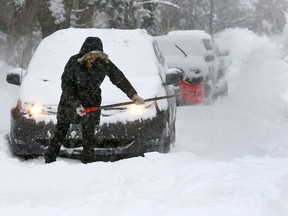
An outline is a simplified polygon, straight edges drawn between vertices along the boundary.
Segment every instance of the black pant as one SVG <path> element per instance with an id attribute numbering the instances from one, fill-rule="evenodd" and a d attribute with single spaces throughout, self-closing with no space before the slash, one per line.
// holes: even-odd
<path id="1" fill-rule="evenodd" d="M 85 115 L 81 117 L 82 124 L 83 146 L 82 162 L 85 163 L 93 162 L 94 160 L 94 146 L 93 142 L 95 133 L 95 128 L 99 125 L 100 119 L 100 113 L 101 115 L 100 109 L 96 111 L 92 112 Z M 56 161 L 56 157 L 58 156 L 62 143 L 66 136 L 70 126 L 71 122 L 72 121 L 67 121 L 67 119 L 66 118 L 64 122 L 60 120 L 62 119 L 57 117 L 57 121 L 58 121 L 56 126 L 54 135 L 52 139 L 51 140 L 46 152 L 45 153 L 45 162 L 48 163 Z"/>

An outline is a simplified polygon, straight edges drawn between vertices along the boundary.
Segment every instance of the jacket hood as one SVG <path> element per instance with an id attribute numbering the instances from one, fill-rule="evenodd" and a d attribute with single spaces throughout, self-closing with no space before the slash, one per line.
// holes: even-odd
<path id="1" fill-rule="evenodd" d="M 88 37 L 83 44 L 79 52 L 80 55 L 82 56 L 92 51 L 99 51 L 103 52 L 103 45 L 101 39 L 97 37 Z"/>

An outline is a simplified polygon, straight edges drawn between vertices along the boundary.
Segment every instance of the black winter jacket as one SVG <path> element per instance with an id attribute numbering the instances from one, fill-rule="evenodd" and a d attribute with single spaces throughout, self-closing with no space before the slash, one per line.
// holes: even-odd
<path id="1" fill-rule="evenodd" d="M 101 90 L 100 86 L 107 75 L 110 79 L 110 81 L 124 92 L 132 100 L 133 95 L 138 93 L 136 91 L 120 70 L 108 59 L 108 62 L 96 60 L 95 64 L 91 68 L 87 68 L 84 64 L 76 61 L 84 55 L 94 50 L 101 51 L 103 52 L 103 48 L 102 41 L 97 37 L 88 37 L 83 44 L 81 48 L 79 53 L 71 57 L 67 63 L 61 78 L 62 80 L 61 89 L 62 87 L 62 93 L 59 104 L 58 109 L 58 113 L 57 117 L 58 121 L 64 121 L 71 120 L 71 117 L 76 113 L 75 109 L 82 104 L 84 108 L 85 107 L 100 106 L 102 98 L 101 97 Z"/>

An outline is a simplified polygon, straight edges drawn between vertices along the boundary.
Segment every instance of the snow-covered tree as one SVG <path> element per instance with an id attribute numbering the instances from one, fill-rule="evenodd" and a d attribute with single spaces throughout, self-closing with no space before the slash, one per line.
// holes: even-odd
<path id="1" fill-rule="evenodd" d="M 158 0 L 109 0 L 103 1 L 99 0 L 95 0 L 95 5 L 94 18 L 93 22 L 96 24 L 93 26 L 104 26 L 110 28 L 119 28 L 128 29 L 143 28 L 147 30 L 151 34 L 157 34 L 161 29 L 161 23 L 160 12 L 159 8 L 163 5 L 174 6 L 170 1 Z M 104 20 L 94 19 L 100 17 L 104 18 Z"/>
<path id="2" fill-rule="evenodd" d="M 238 27 L 247 28 L 259 34 L 278 34 L 282 32 L 284 27 L 286 23 L 286 15 L 288 8 L 288 0 L 215 0 L 216 20 L 216 24 L 215 28 L 219 31 L 225 28 L 229 28 Z"/>
<path id="3" fill-rule="evenodd" d="M 143 28 L 153 35 L 164 34 L 172 30 L 179 29 L 200 29 L 210 32 L 210 31 L 217 32 L 227 28 L 231 28 L 238 27 L 247 28 L 259 34 L 274 34 L 281 33 L 286 23 L 286 19 L 285 15 L 288 9 L 288 0 L 8 0 L 0 0 L 0 31 L 5 31 L 7 34 L 7 46 L 6 61 L 11 64 L 18 65 L 27 65 L 33 52 L 33 48 L 37 45 L 39 40 L 62 28 L 73 27 L 87 28 L 91 27 L 102 28 L 115 28 L 128 29 Z"/>
<path id="4" fill-rule="evenodd" d="M 286 23 L 286 16 L 288 8 L 288 1 L 286 0 L 259 0 L 254 4 L 255 8 L 254 19 L 255 21 L 253 27 L 252 25 L 252 30 L 253 30 L 258 33 L 263 34 L 277 34 L 282 33 Z"/>
<path id="5" fill-rule="evenodd" d="M 31 57 L 32 53 L 32 40 L 33 24 L 32 26 L 33 20 L 32 16 L 27 16 L 26 13 L 31 15 L 35 12 L 33 8 L 33 3 L 29 2 L 26 3 L 24 0 L 20 1 L 21 0 L 16 0 L 7 6 L 11 13 L 9 17 L 9 22 L 7 30 L 7 51 L 5 57 L 6 62 L 12 65 L 20 66 L 24 65 L 25 66 L 27 65 Z"/>
<path id="6" fill-rule="evenodd" d="M 239 27 L 250 28 L 253 22 L 253 8 L 250 1 L 236 0 L 214 0 L 215 16 L 215 23 L 214 30 L 217 32 L 222 30 L 226 28 L 232 28 Z"/>
<path id="7" fill-rule="evenodd" d="M 35 40 L 35 33 L 40 31 L 40 37 L 44 38 L 59 29 L 70 27 L 70 17 L 73 0 L 11 0 L 7 6 L 11 14 L 8 18 L 9 22 L 7 30 L 7 42 L 6 61 L 13 65 L 26 67 L 30 59 L 33 52 L 33 47 L 37 46 L 37 40 Z"/>
<path id="8" fill-rule="evenodd" d="M 175 29 L 200 29 L 208 31 L 209 29 L 210 2 L 210 0 L 171 0 L 171 4 L 172 3 L 179 6 L 179 8 L 173 7 L 161 7 L 162 14 L 161 18 L 166 32 Z"/>

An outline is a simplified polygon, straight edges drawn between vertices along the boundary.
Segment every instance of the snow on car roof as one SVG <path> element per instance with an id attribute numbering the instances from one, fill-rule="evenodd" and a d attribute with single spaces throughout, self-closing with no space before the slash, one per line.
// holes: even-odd
<path id="1" fill-rule="evenodd" d="M 25 102 L 38 102 L 44 104 L 58 105 L 61 93 L 61 77 L 66 63 L 71 56 L 78 53 L 85 39 L 90 36 L 95 36 L 102 39 L 104 51 L 115 64 L 126 76 L 139 94 L 143 97 L 151 97 L 155 95 L 159 87 L 160 80 L 159 80 L 157 60 L 152 45 L 153 41 L 153 37 L 149 35 L 143 30 L 127 30 L 105 29 L 80 29 L 68 28 L 70 29 L 60 30 L 49 36 L 42 41 L 35 52 L 29 65 L 27 74 L 22 83 L 20 93 L 20 99 Z M 124 101 L 128 100 L 127 96 L 119 89 L 111 83 L 109 79 L 105 79 L 102 85 L 103 104 L 107 103 Z"/>
<path id="2" fill-rule="evenodd" d="M 183 35 L 165 35 L 156 37 L 159 47 L 165 58 L 170 69 L 175 67 L 179 68 L 188 73 L 188 71 L 198 69 L 206 73 L 208 72 L 208 66 L 204 58 L 206 53 L 205 47 L 201 38 L 195 36 Z"/>
<path id="3" fill-rule="evenodd" d="M 167 34 L 168 35 L 188 35 L 192 36 L 192 35 L 205 39 L 211 39 L 211 35 L 202 30 L 175 30 L 177 31 L 172 31 Z"/>

